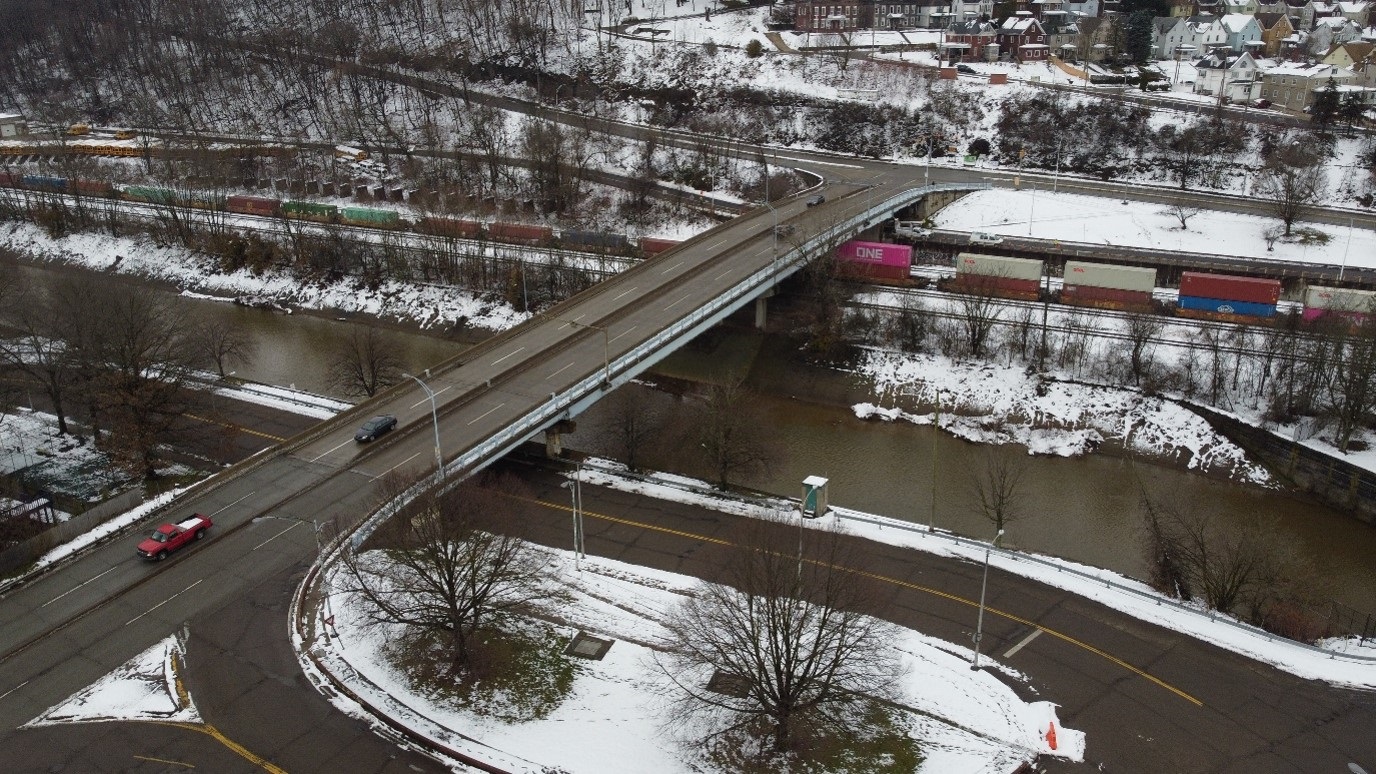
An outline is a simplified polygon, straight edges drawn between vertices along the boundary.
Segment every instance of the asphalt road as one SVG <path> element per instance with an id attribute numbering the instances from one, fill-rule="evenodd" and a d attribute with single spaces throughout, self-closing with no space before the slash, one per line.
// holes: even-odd
<path id="1" fill-rule="evenodd" d="M 1376 693 L 1341 689 L 1301 679 L 1183 635 L 1142 622 L 1067 592 L 994 570 L 990 572 L 983 651 L 1030 677 L 1029 685 L 1012 684 L 1022 698 L 1055 702 L 1064 725 L 1087 732 L 1086 766 L 1101 772 L 1246 772 L 1348 772 L 1348 762 L 1376 769 Z M 710 541 L 729 538 L 733 518 L 699 508 L 584 485 L 586 550 L 591 554 L 702 578 L 714 578 L 720 554 Z M 969 643 L 975 621 L 982 566 L 860 540 L 858 570 L 883 578 L 886 616 L 898 624 L 952 642 Z M 568 493 L 558 485 L 566 480 L 525 461 L 503 462 L 520 473 L 542 505 L 513 505 L 509 530 L 541 544 L 567 549 L 572 545 Z M 1042 762 L 1046 771 L 1071 771 L 1083 768 L 1049 757 Z M 796 546 L 797 533 L 786 527 L 779 544 Z M 1011 658 L 1003 655 L 1020 643 L 1025 643 Z M 1028 641 L 1038 626 L 1046 631 Z"/>

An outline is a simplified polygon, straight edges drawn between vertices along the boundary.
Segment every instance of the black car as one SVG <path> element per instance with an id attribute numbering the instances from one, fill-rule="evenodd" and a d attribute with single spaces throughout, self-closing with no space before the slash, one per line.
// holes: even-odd
<path id="1" fill-rule="evenodd" d="M 973 68 L 967 65 L 963 64 L 957 64 L 956 67 L 957 72 L 965 74 L 977 74 L 977 71 Z"/>
<path id="2" fill-rule="evenodd" d="M 827 200 L 823 194 L 817 194 L 807 199 L 805 203 L 808 208 L 822 204 Z"/>
<path id="3" fill-rule="evenodd" d="M 396 417 L 388 415 L 383 415 L 372 418 L 362 425 L 355 435 L 355 442 L 368 442 L 374 440 L 392 430 L 398 425 Z"/>

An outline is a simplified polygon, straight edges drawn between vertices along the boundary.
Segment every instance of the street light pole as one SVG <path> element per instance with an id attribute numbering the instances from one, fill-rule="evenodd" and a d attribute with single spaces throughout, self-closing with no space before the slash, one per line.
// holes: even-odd
<path id="1" fill-rule="evenodd" d="M 576 561 L 586 556 L 584 548 L 583 523 L 581 505 L 581 477 L 582 459 L 577 462 L 575 479 L 571 481 L 566 481 L 560 486 L 569 489 L 571 497 L 573 540 L 573 549 Z"/>
<path id="2" fill-rule="evenodd" d="M 937 505 L 936 483 L 937 479 L 937 447 L 940 430 L 940 423 L 942 391 L 936 390 L 936 404 L 931 457 L 931 507 L 929 518 L 928 532 L 934 532 L 934 522 Z"/>
<path id="3" fill-rule="evenodd" d="M 974 652 L 971 668 L 973 670 L 979 670 L 979 660 L 982 635 L 982 623 L 984 612 L 990 554 L 993 547 L 997 547 L 998 542 L 1005 530 L 999 529 L 992 544 L 986 546 L 986 551 L 980 597 L 976 631 L 973 638 Z"/>
<path id="4" fill-rule="evenodd" d="M 579 322 L 574 320 L 566 319 L 562 319 L 566 324 L 577 327 L 601 331 L 604 338 L 604 384 L 609 386 L 611 384 L 610 371 L 609 346 L 609 333 L 607 327 L 599 325 Z"/>
<path id="5" fill-rule="evenodd" d="M 438 476 L 444 478 L 445 473 L 440 441 L 439 429 L 437 416 L 436 393 L 424 382 L 419 378 L 410 374 L 403 374 L 413 379 L 422 389 L 426 393 L 431 405 L 435 444 L 435 454 Z"/>

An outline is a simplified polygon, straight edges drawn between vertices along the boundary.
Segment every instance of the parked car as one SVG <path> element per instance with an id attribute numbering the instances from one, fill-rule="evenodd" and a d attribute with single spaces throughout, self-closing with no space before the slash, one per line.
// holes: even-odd
<path id="1" fill-rule="evenodd" d="M 808 198 L 805 203 L 808 208 L 822 204 L 827 200 L 823 194 L 817 194 Z"/>
<path id="2" fill-rule="evenodd" d="M 179 549 L 189 543 L 204 538 L 206 532 L 213 524 L 209 517 L 201 514 L 194 514 L 193 516 L 175 524 L 168 523 L 160 526 L 147 538 L 140 542 L 136 549 L 137 554 L 144 559 L 158 561 L 165 559 L 170 553 Z"/>
<path id="3" fill-rule="evenodd" d="M 978 74 L 976 70 L 968 65 L 964 64 L 957 64 L 956 69 L 958 73 L 969 74 Z"/>
<path id="4" fill-rule="evenodd" d="M 986 232 L 976 231 L 970 233 L 969 244 L 994 245 L 1001 244 L 1004 240 L 1003 236 L 997 234 Z"/>
<path id="5" fill-rule="evenodd" d="M 369 420 L 362 425 L 355 435 L 355 441 L 362 443 L 372 441 L 393 430 L 397 425 L 396 417 L 389 415 L 380 415 Z"/>
<path id="6" fill-rule="evenodd" d="M 1256 99 L 1252 104 L 1253 107 L 1259 109 L 1265 109 L 1269 108 L 1272 104 L 1270 100 L 1264 99 Z"/>

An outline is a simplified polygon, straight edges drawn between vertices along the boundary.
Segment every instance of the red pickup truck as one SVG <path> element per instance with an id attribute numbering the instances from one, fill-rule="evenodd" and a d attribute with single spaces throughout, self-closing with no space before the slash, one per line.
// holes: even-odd
<path id="1" fill-rule="evenodd" d="M 138 544 L 136 553 L 144 559 L 160 561 L 166 558 L 168 554 L 195 540 L 201 540 L 213 523 L 209 517 L 201 514 L 194 514 L 193 516 L 175 524 L 170 523 L 159 526 L 149 537 Z"/>

